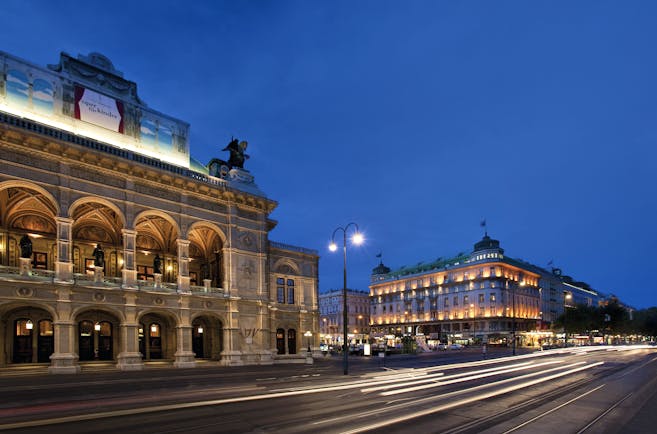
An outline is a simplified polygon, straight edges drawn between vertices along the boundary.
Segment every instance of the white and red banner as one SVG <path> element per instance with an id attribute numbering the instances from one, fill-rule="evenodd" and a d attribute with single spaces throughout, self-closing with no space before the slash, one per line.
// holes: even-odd
<path id="1" fill-rule="evenodd" d="M 120 133 L 124 134 L 123 106 L 122 102 L 80 86 L 75 86 L 75 118 Z"/>

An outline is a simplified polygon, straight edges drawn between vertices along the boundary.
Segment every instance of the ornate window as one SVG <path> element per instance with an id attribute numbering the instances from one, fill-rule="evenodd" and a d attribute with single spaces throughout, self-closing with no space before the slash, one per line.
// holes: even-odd
<path id="1" fill-rule="evenodd" d="M 290 304 L 294 304 L 295 302 L 295 295 L 294 280 L 290 279 L 287 279 L 287 303 Z"/>

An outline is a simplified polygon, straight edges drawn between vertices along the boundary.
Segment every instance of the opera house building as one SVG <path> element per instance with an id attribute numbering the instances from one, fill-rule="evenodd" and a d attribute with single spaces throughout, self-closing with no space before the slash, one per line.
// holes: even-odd
<path id="1" fill-rule="evenodd" d="M 277 223 L 269 217 L 278 204 L 261 192 L 248 168 L 247 142 L 223 137 L 211 140 L 220 156 L 203 165 L 190 156 L 190 124 L 150 108 L 137 94 L 137 84 L 124 78 L 107 57 L 96 53 L 75 57 L 62 53 L 58 64 L 42 67 L 0 51 L 0 365 L 0 370 L 24 364 L 42 364 L 52 373 L 74 373 L 97 364 L 113 364 L 120 370 L 136 370 L 155 362 L 185 368 L 204 363 L 226 366 L 306 362 L 307 336 L 318 339 L 318 252 L 271 241 L 268 236 Z"/>

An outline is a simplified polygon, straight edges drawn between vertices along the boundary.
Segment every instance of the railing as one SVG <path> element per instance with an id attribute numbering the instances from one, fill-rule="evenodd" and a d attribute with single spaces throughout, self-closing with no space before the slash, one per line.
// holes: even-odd
<path id="1" fill-rule="evenodd" d="M 51 270 L 35 269 L 30 269 L 28 276 L 23 276 L 19 267 L 13 267 L 0 265 L 0 278 L 5 278 L 30 281 L 40 281 L 53 282 L 56 276 L 55 271 Z M 122 278 L 118 277 L 103 277 L 102 282 L 96 282 L 94 275 L 82 273 L 73 273 L 73 281 L 75 285 L 86 286 L 91 286 L 95 284 L 110 287 L 120 288 L 123 282 Z M 154 281 L 138 280 L 136 283 L 139 290 L 168 293 L 175 293 L 179 292 L 177 283 L 163 282 L 157 287 Z M 216 296 L 225 297 L 226 294 L 223 288 L 196 286 L 191 286 L 189 292 L 195 295 Z"/>
<path id="2" fill-rule="evenodd" d="M 313 255 L 318 255 L 318 251 L 316 250 L 290 245 L 278 242 L 270 241 L 270 247 L 286 250 L 295 251 L 301 253 Z"/>
<path id="3" fill-rule="evenodd" d="M 94 140 L 76 135 L 66 131 L 51 127 L 23 118 L 18 117 L 4 112 L 0 112 L 0 122 L 35 133 L 43 135 L 67 142 L 113 155 L 118 157 L 163 170 L 229 191 L 235 190 L 228 186 L 226 181 L 182 167 L 167 163 L 157 159 L 148 157 L 128 150 L 122 149 Z M 250 192 L 251 195 L 266 198 L 265 196 Z"/>

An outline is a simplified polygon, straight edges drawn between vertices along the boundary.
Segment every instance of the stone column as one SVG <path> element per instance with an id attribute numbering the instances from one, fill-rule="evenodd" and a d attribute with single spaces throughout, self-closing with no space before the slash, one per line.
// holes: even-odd
<path id="1" fill-rule="evenodd" d="M 58 318 L 53 322 L 54 330 L 54 353 L 50 356 L 51 364 L 48 369 L 48 372 L 54 374 L 64 374 L 77 373 L 81 370 L 78 364 L 78 354 L 74 351 L 75 335 L 76 327 L 71 315 L 71 291 L 70 287 L 62 287 L 57 289 L 57 306 Z"/>
<path id="2" fill-rule="evenodd" d="M 0 265 L 5 265 L 5 266 L 9 265 L 8 256 L 8 252 L 9 250 L 8 245 L 9 239 L 8 232 L 0 230 Z"/>
<path id="3" fill-rule="evenodd" d="M 257 325 L 259 330 L 255 338 L 257 344 L 257 348 L 256 352 L 259 357 L 259 364 L 270 365 L 268 364 L 273 364 L 273 360 L 271 348 L 271 337 L 269 323 L 267 316 L 268 312 L 268 308 L 265 303 L 259 302 L 258 309 Z"/>
<path id="4" fill-rule="evenodd" d="M 223 364 L 229 366 L 238 366 L 243 365 L 242 356 L 242 352 L 240 349 L 239 310 L 238 312 L 237 305 L 238 297 L 232 297 L 226 302 L 227 310 L 226 314 L 227 322 L 226 326 L 224 329 L 224 350 L 221 354 Z"/>
<path id="5" fill-rule="evenodd" d="M 143 367 L 142 355 L 139 351 L 138 338 L 139 340 L 139 324 L 137 320 L 136 302 L 137 294 L 133 291 L 126 291 L 124 296 L 125 300 L 125 321 L 120 326 L 120 345 L 121 351 L 117 357 L 117 368 L 124 371 L 141 370 Z"/>
<path id="6" fill-rule="evenodd" d="M 123 251 L 122 285 L 123 288 L 137 288 L 136 258 L 136 238 L 137 232 L 134 230 L 122 229 L 124 251 Z"/>
<path id="7" fill-rule="evenodd" d="M 71 259 L 72 255 L 72 229 L 73 219 L 61 217 L 56 217 L 57 229 L 57 260 L 55 263 L 55 282 L 60 283 L 73 283 L 73 264 Z"/>
<path id="8" fill-rule="evenodd" d="M 268 306 L 269 314 L 269 336 L 264 338 L 269 340 L 265 343 L 264 342 L 265 348 L 271 348 L 272 357 L 278 354 L 278 349 L 276 343 L 276 332 L 277 328 L 276 324 L 277 320 L 277 314 L 278 308 L 272 305 Z"/>
<path id="9" fill-rule="evenodd" d="M 187 295 L 181 295 L 178 301 L 180 310 L 179 314 L 180 322 L 176 328 L 177 337 L 176 342 L 177 346 L 175 356 L 174 366 L 180 368 L 192 368 L 196 366 L 195 355 L 192 349 L 192 330 L 189 305 L 190 301 L 190 297 Z"/>
<path id="10" fill-rule="evenodd" d="M 187 240 L 177 239 L 178 271 L 177 286 L 178 284 L 178 291 L 184 293 L 189 292 L 190 288 L 189 267 L 189 246 L 190 242 Z"/>
<path id="11" fill-rule="evenodd" d="M 187 325 L 180 325 L 176 327 L 177 335 L 177 350 L 174 356 L 175 356 L 174 367 L 181 368 L 192 368 L 196 367 L 195 355 L 192 349 L 192 327 L 188 323 Z"/>

